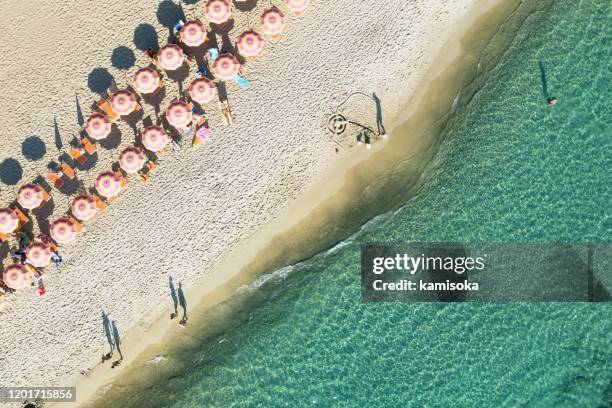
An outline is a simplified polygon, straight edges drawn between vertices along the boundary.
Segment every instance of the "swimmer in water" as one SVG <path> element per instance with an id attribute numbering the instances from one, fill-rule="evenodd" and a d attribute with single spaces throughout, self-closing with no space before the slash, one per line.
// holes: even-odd
<path id="1" fill-rule="evenodd" d="M 547 104 L 551 106 L 555 105 L 557 102 L 557 98 L 555 97 L 551 97 L 547 99 Z"/>

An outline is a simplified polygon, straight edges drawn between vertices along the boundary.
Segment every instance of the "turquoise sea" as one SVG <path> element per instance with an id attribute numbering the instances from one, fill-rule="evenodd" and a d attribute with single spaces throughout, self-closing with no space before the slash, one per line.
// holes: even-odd
<path id="1" fill-rule="evenodd" d="M 144 384 L 112 388 L 104 402 L 105 406 L 128 407 L 377 407 L 612 407 L 612 305 L 579 303 L 428 304 L 418 303 L 360 303 L 360 244 L 370 242 L 438 241 L 493 242 L 612 242 L 612 2 L 608 0 L 556 0 L 524 20 L 512 43 L 466 109 L 458 110 L 447 126 L 439 153 L 428 169 L 428 180 L 416 196 L 391 213 L 381 215 L 364 226 L 359 233 L 328 251 L 299 264 L 266 275 L 246 290 L 240 303 L 210 313 L 210 326 L 181 345 L 161 362 Z M 546 105 L 545 94 L 559 98 L 554 108 Z"/>

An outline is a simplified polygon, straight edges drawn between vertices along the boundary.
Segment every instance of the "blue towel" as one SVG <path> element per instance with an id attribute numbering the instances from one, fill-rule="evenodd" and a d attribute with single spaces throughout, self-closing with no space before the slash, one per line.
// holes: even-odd
<path id="1" fill-rule="evenodd" d="M 218 49 L 214 48 L 210 48 L 208 52 L 209 52 L 210 59 L 214 62 L 217 58 L 219 55 L 219 53 Z"/>
<path id="2" fill-rule="evenodd" d="M 233 78 L 237 85 L 246 90 L 250 88 L 250 86 L 251 86 L 249 81 L 242 77 L 238 74 L 235 74 Z"/>
<path id="3" fill-rule="evenodd" d="M 174 27 L 177 32 L 180 32 L 184 25 L 184 22 L 181 20 L 179 20 L 179 22 L 175 24 L 175 26 Z"/>

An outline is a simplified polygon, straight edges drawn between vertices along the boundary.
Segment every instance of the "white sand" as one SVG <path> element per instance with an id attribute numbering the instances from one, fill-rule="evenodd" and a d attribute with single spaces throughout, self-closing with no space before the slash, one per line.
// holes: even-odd
<path id="1" fill-rule="evenodd" d="M 254 87 L 246 92 L 228 83 L 229 100 L 234 116 L 234 126 L 223 128 L 215 106 L 209 106 L 213 141 L 198 148 L 166 153 L 149 183 L 143 184 L 129 177 L 129 187 L 114 204 L 87 225 L 79 240 L 61 249 L 67 263 L 59 274 L 49 267 L 46 296 L 39 298 L 33 288 L 9 297 L 0 317 L 0 385 L 65 385 L 76 372 L 94 366 L 107 346 L 100 315 L 105 310 L 124 336 L 135 324 L 151 321 L 169 304 L 168 273 L 187 286 L 206 275 L 227 251 L 265 225 L 282 208 L 300 196 L 333 156 L 336 145 L 322 126 L 340 94 L 357 90 L 376 93 L 383 98 L 387 125 L 417 85 L 473 0 L 354 1 L 350 0 L 315 1 L 300 18 L 289 17 L 287 30 L 278 41 L 267 41 L 265 55 L 247 65 L 247 77 Z M 46 164 L 59 156 L 54 129 L 55 118 L 64 149 L 80 130 L 76 110 L 76 97 L 86 118 L 98 96 L 88 89 L 88 74 L 95 68 L 107 68 L 121 88 L 138 66 L 146 65 L 146 56 L 134 48 L 133 31 L 140 24 L 153 24 L 163 46 L 169 30 L 156 20 L 157 2 L 77 1 L 68 2 L 3 0 L 0 75 L 3 87 L 0 102 L 0 162 L 13 158 L 22 166 L 23 175 L 7 173 L 9 161 L 0 166 L 2 203 L 11 202 L 19 185 L 47 172 Z M 98 172 L 111 168 L 120 148 L 134 142 L 134 131 L 122 122 L 120 147 L 108 150 L 98 146 L 98 161 L 92 170 L 79 172 L 79 177 L 89 189 Z M 125 73 L 111 66 L 112 49 L 123 45 L 135 50 L 136 64 Z M 46 145 L 46 153 L 41 160 L 28 160 L 22 153 L 22 142 L 34 134 Z M 237 12 L 232 40 L 249 24 L 255 24 L 268 1 L 263 1 L 250 13 Z M 70 198 L 54 190 L 52 219 L 67 211 Z M 372 114 L 371 101 L 357 98 L 348 112 Z M 184 7 L 187 15 L 203 16 L 203 3 Z M 177 84 L 167 80 L 168 96 L 161 107 L 178 95 Z M 342 154 L 350 154 L 351 133 L 342 142 Z M 145 104 L 145 115 L 155 120 L 153 108 Z M 20 178 L 17 185 L 6 185 L 13 178 Z"/>

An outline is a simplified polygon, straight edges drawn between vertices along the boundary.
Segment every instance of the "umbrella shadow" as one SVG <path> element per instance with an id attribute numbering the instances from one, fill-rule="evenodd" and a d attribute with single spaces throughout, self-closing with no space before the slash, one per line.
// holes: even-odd
<path id="1" fill-rule="evenodd" d="M 142 51 L 145 51 L 150 48 L 156 51 L 160 49 L 158 35 L 155 29 L 152 25 L 148 24 L 139 24 L 134 31 L 133 38 L 133 42 L 136 48 Z"/>
<path id="2" fill-rule="evenodd" d="M 251 0 L 241 1 L 239 2 L 234 0 L 234 4 L 235 8 L 243 12 L 246 12 L 251 11 L 257 6 L 258 0 Z"/>
<path id="3" fill-rule="evenodd" d="M 113 50 L 112 54 L 111 59 L 112 66 L 120 70 L 126 70 L 134 66 L 136 59 L 134 52 L 129 47 L 123 46 L 119 46 Z"/>
<path id="4" fill-rule="evenodd" d="M 7 158 L 0 163 L 0 181 L 7 185 L 15 185 L 22 179 L 23 175 L 23 170 L 21 164 L 15 159 L 11 158 Z"/>
<path id="5" fill-rule="evenodd" d="M 549 97 L 547 80 L 545 68 L 542 62 L 540 61 L 538 62 L 539 66 L 541 83 L 542 83 L 542 90 L 544 99 L 548 99 Z"/>
<path id="6" fill-rule="evenodd" d="M 159 5 L 158 9 L 156 13 L 157 18 L 160 24 L 169 29 L 169 38 L 173 38 L 173 30 L 175 25 L 181 20 L 186 21 L 185 13 L 181 5 L 173 2 L 169 0 L 163 0 Z"/>
<path id="7" fill-rule="evenodd" d="M 228 95 L 226 86 L 224 82 L 218 82 L 216 84 L 219 101 L 223 102 L 228 100 Z"/>
<path id="8" fill-rule="evenodd" d="M 111 131 L 107 137 L 97 142 L 105 149 L 110 150 L 117 148 L 121 143 L 122 139 L 122 135 L 120 130 L 116 126 L 112 126 Z"/>
<path id="9" fill-rule="evenodd" d="M 37 136 L 31 136 L 22 141 L 22 155 L 28 160 L 32 161 L 36 161 L 42 159 L 46 153 L 46 147 L 43 141 Z"/>
<path id="10" fill-rule="evenodd" d="M 106 68 L 94 68 L 90 73 L 88 77 L 88 86 L 91 91 L 98 94 L 102 95 L 106 93 L 108 89 L 112 87 L 115 82 L 113 77 Z"/>
<path id="11" fill-rule="evenodd" d="M 64 184 L 60 187 L 56 189 L 61 193 L 68 196 L 73 194 L 77 191 L 79 183 L 78 179 L 72 179 L 63 178 Z M 48 162 L 47 169 L 57 172 L 61 171 L 59 164 L 55 161 Z M 72 159 L 66 153 L 62 153 L 59 158 L 60 161 L 64 161 L 72 166 L 74 166 Z"/>

